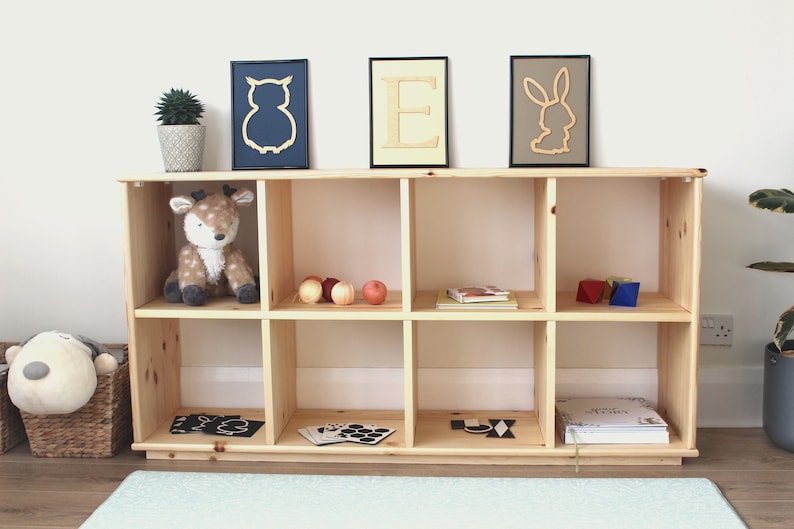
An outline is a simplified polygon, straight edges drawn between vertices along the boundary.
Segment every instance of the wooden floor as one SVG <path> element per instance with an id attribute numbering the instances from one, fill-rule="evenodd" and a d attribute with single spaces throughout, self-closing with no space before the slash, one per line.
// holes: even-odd
<path id="1" fill-rule="evenodd" d="M 584 467 L 576 474 L 575 467 L 369 464 L 349 465 L 335 464 L 249 463 L 177 461 L 148 461 L 139 453 L 126 450 L 108 459 L 40 458 L 31 456 L 27 444 L 20 445 L 0 456 L 0 529 L 77 528 L 129 473 L 137 469 L 234 472 L 342 474 L 541 477 L 704 477 L 714 481 L 751 529 L 794 528 L 794 454 L 774 447 L 760 429 L 702 429 L 698 433 L 699 458 L 686 460 L 682 466 L 666 467 Z"/>

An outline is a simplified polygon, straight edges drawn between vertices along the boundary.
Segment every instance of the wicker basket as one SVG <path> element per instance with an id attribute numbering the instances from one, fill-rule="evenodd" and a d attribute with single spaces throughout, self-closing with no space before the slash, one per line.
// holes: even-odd
<path id="1" fill-rule="evenodd" d="M 97 387 L 93 396 L 86 405 L 71 414 L 32 414 L 21 411 L 32 454 L 41 457 L 105 458 L 114 456 L 122 446 L 131 442 L 132 430 L 129 373 L 129 364 L 125 360 L 114 373 L 98 377 Z M 126 346 L 106 345 L 111 349 L 127 348 Z"/>
<path id="2" fill-rule="evenodd" d="M 23 423 L 19 411 L 9 398 L 7 388 L 8 372 L 4 371 L 0 376 L 0 455 L 26 440 L 26 435 Z M 5 363 L 5 351 L 14 344 L 9 342 L 0 342 L 0 363 Z"/>

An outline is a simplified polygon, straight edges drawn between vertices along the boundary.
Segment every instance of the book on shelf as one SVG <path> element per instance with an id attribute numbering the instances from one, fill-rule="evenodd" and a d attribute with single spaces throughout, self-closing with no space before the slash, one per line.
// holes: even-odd
<path id="1" fill-rule="evenodd" d="M 642 398 L 636 397 L 616 398 L 557 398 L 556 403 L 557 427 L 560 438 L 567 444 L 669 444 L 669 435 L 666 421 Z"/>
<path id="2" fill-rule="evenodd" d="M 500 309 L 518 309 L 518 304 L 514 293 L 509 293 L 505 300 L 497 301 L 488 301 L 472 303 L 467 303 L 459 302 L 449 297 L 446 290 L 440 290 L 437 296 L 436 309 L 471 309 L 475 310 L 479 309 L 483 310 Z"/>
<path id="3" fill-rule="evenodd" d="M 453 299 L 461 303 L 474 303 L 500 301 L 507 301 L 510 293 L 511 292 L 495 286 L 489 285 L 487 286 L 477 286 L 448 288 L 446 292 L 449 298 Z"/>

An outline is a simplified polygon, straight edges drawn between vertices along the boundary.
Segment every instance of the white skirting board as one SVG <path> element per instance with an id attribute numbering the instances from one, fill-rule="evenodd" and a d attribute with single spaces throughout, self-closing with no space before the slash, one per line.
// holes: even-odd
<path id="1" fill-rule="evenodd" d="M 532 368 L 476 369 L 434 369 L 419 369 L 419 404 L 421 409 L 509 409 L 526 410 L 534 408 L 534 374 Z M 297 372 L 298 406 L 302 408 L 379 409 L 402 409 L 404 405 L 402 368 L 299 368 Z M 761 408 L 763 384 L 763 367 L 759 366 L 718 366 L 701 368 L 699 374 L 698 407 L 698 427 L 761 427 Z M 183 406 L 263 408 L 264 400 L 262 370 L 258 367 L 182 367 L 182 402 Z M 560 369 L 557 373 L 557 396 L 585 396 L 632 395 L 643 396 L 655 405 L 657 392 L 655 369 Z"/>
<path id="2" fill-rule="evenodd" d="M 698 427 L 730 427 L 741 428 L 762 426 L 763 365 L 755 366 L 717 366 L 701 367 L 699 371 L 698 418 L 697 423 Z"/>
<path id="3" fill-rule="evenodd" d="M 434 409 L 534 410 L 534 370 L 530 368 L 424 368 L 419 370 L 419 409 Z M 403 409 L 405 405 L 404 392 L 404 377 L 402 368 L 297 368 L 298 408 L 378 409 Z M 181 371 L 182 381 L 182 402 L 184 406 L 207 407 L 241 407 L 260 408 L 264 406 L 264 393 L 261 367 L 183 367 Z M 655 405 L 657 390 L 655 369 L 560 369 L 557 373 L 557 395 L 566 397 L 581 396 L 643 396 Z"/>

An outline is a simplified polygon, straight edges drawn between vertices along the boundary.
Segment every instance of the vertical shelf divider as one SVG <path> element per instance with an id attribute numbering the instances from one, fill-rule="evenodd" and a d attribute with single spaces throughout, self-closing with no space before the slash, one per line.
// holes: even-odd
<path id="1" fill-rule="evenodd" d="M 556 208 L 557 200 L 557 178 L 536 178 L 534 195 L 535 235 L 535 266 L 534 275 L 535 289 L 545 309 L 549 314 L 549 321 L 536 323 L 534 328 L 535 406 L 538 423 L 547 448 L 555 448 L 556 353 L 557 267 L 557 242 L 556 238 L 557 226 Z"/>
<path id="2" fill-rule="evenodd" d="M 406 448 L 414 447 L 415 443 L 417 423 L 418 419 L 418 359 L 417 336 L 417 321 L 403 320 L 404 371 L 404 394 L 405 403 L 404 418 L 405 444 Z"/>
<path id="3" fill-rule="evenodd" d="M 404 419 L 405 447 L 413 447 L 415 443 L 418 414 L 418 365 L 417 322 L 410 318 L 416 295 L 416 207 L 415 203 L 416 185 L 415 179 L 409 178 L 400 178 L 400 187 L 401 251 L 401 277 L 403 324 L 403 344 L 404 358 L 403 362 L 404 384 Z"/>
<path id="4" fill-rule="evenodd" d="M 415 179 L 403 178 L 400 181 L 401 235 L 401 276 L 402 298 L 402 310 L 407 313 L 411 312 L 416 294 L 416 239 L 415 190 L 416 184 Z"/>
<path id="5" fill-rule="evenodd" d="M 258 195 L 259 243 L 260 253 L 260 284 L 263 309 L 271 309 L 294 291 L 293 240 L 291 180 L 259 180 L 257 183 Z"/>
<path id="6" fill-rule="evenodd" d="M 557 182 L 556 178 L 536 178 L 535 183 L 534 197 L 535 229 L 535 262 L 534 277 L 535 289 L 547 312 L 552 313 L 556 312 L 556 216 Z"/>
<path id="7" fill-rule="evenodd" d="M 665 178 L 660 180 L 660 235 L 659 292 L 690 312 L 689 322 L 685 324 L 659 323 L 658 328 L 657 361 L 659 385 L 658 406 L 678 433 L 686 447 L 694 448 L 696 444 L 696 412 L 697 392 L 699 301 L 700 270 L 701 266 L 702 178 Z"/>
<path id="8" fill-rule="evenodd" d="M 556 373 L 556 321 L 540 321 L 535 323 L 534 334 L 535 409 L 540 430 L 547 448 L 554 448 L 556 436 L 555 425 Z"/>

